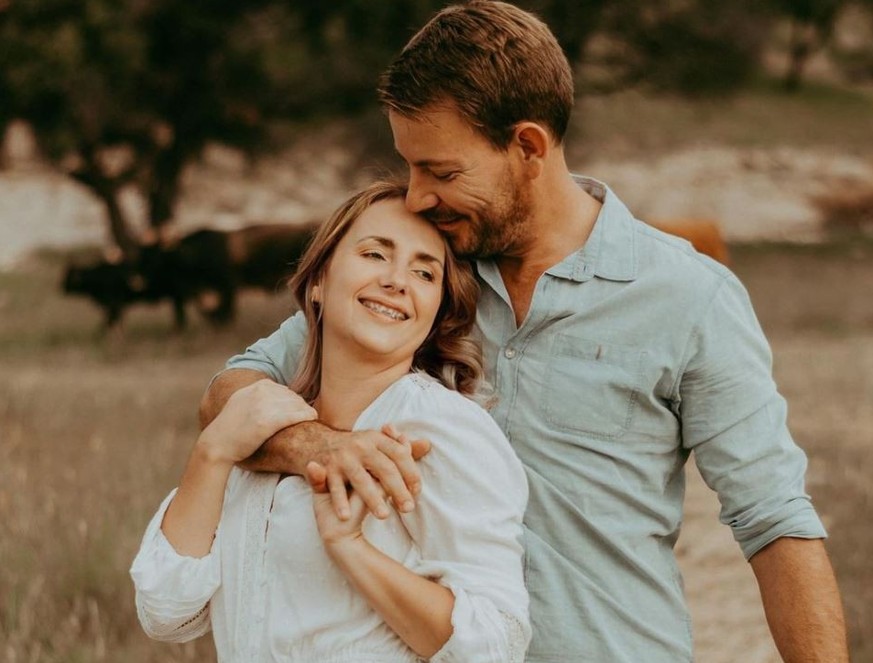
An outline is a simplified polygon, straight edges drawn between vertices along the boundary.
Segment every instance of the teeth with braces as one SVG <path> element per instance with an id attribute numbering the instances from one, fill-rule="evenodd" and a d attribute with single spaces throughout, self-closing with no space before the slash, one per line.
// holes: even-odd
<path id="1" fill-rule="evenodd" d="M 408 319 L 407 315 L 395 309 L 370 301 L 363 301 L 362 303 L 368 308 L 378 313 L 383 314 L 393 319 L 402 321 Z"/>

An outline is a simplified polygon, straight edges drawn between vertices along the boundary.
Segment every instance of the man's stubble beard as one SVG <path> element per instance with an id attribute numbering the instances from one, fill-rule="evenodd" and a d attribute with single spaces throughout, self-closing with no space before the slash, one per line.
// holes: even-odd
<path id="1" fill-rule="evenodd" d="M 514 254 L 523 242 L 526 234 L 525 229 L 531 216 L 532 210 L 529 191 L 514 184 L 508 171 L 502 191 L 501 199 L 480 212 L 475 220 L 468 218 L 463 230 L 457 236 L 447 235 L 447 240 L 457 256 L 464 259 L 485 259 Z"/>

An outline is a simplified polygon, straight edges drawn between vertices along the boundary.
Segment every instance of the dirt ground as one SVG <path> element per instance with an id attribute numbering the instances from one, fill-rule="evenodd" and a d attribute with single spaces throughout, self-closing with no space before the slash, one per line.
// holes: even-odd
<path id="1" fill-rule="evenodd" d="M 61 297 L 57 291 L 60 263 L 38 263 L 0 277 L 0 434 L 0 661 L 132 661 L 213 661 L 209 642 L 176 647 L 151 643 L 138 631 L 127 570 L 149 514 L 176 480 L 196 431 L 195 406 L 204 385 L 226 356 L 275 327 L 288 311 L 288 299 L 252 294 L 242 299 L 240 320 L 229 330 L 213 331 L 195 317 L 191 330 L 179 335 L 170 334 L 170 307 L 132 310 L 124 335 L 95 338 L 100 316 L 87 302 Z M 873 661 L 873 570 L 870 563 L 873 451 L 873 244 L 867 240 L 816 247 L 734 247 L 734 268 L 747 286 L 773 346 L 777 379 L 789 403 L 790 422 L 796 439 L 810 457 L 808 488 L 830 532 L 829 548 L 843 592 L 855 662 Z M 684 528 L 677 548 L 693 619 L 698 663 L 778 662 L 767 632 L 753 576 L 726 528 L 717 523 L 717 501 L 690 467 Z"/>

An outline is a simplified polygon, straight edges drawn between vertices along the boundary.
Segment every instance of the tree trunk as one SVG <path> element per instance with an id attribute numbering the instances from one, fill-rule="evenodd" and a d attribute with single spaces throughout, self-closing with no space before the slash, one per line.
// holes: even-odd
<path id="1" fill-rule="evenodd" d="M 184 150 L 176 140 L 166 148 L 158 152 L 154 160 L 149 177 L 147 194 L 150 226 L 160 234 L 160 229 L 172 220 L 179 194 L 182 171 L 187 160 Z"/>
<path id="2" fill-rule="evenodd" d="M 70 173 L 71 177 L 88 187 L 101 201 L 105 205 L 111 238 L 121 251 L 125 261 L 132 261 L 138 256 L 139 244 L 135 239 L 119 202 L 119 192 L 123 183 L 117 179 L 106 176 L 101 170 L 94 158 L 93 150 L 84 147 L 80 152 L 85 165 Z"/>

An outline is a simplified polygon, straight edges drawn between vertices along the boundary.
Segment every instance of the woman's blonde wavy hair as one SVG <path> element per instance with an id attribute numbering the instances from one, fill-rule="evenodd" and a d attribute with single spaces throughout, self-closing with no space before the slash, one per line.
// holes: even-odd
<path id="1" fill-rule="evenodd" d="M 475 395 L 482 376 L 481 347 L 470 336 L 475 320 L 479 288 L 470 264 L 455 257 L 447 242 L 443 240 L 446 254 L 441 304 L 430 332 L 413 357 L 412 369 L 428 373 L 448 388 L 469 396 Z M 377 181 L 353 196 L 340 206 L 326 222 L 321 225 L 313 237 L 289 283 L 307 323 L 308 333 L 297 373 L 290 387 L 310 403 L 317 397 L 320 389 L 323 345 L 321 322 L 321 309 L 313 300 L 313 287 L 321 282 L 336 247 L 363 211 L 378 201 L 406 198 L 407 185 L 394 181 Z"/>

